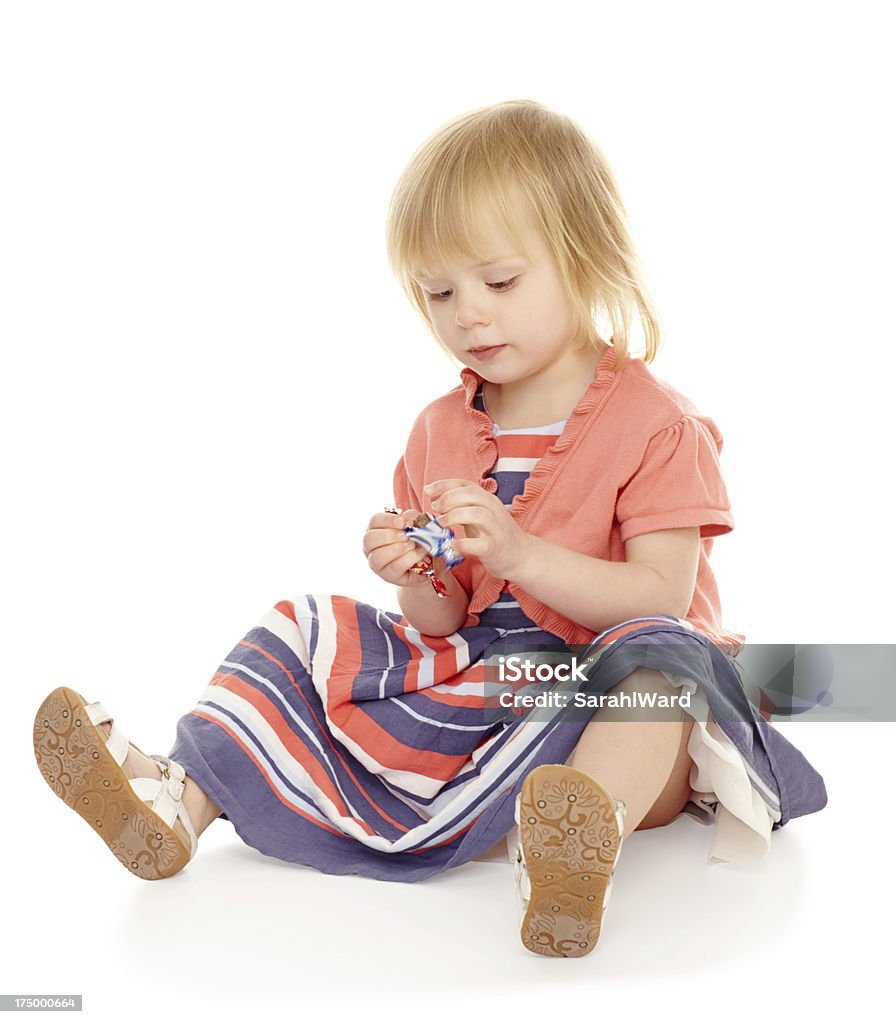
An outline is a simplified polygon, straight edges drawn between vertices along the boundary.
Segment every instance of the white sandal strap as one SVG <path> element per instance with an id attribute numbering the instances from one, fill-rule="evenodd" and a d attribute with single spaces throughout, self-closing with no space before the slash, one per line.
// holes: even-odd
<path id="1" fill-rule="evenodd" d="M 111 723 L 111 730 L 105 741 L 106 745 L 115 761 L 119 766 L 123 765 L 128 753 L 129 742 L 122 732 L 118 728 L 113 718 L 105 709 L 99 701 L 85 705 L 85 709 L 93 723 L 98 726 L 107 722 Z"/>
<path id="2" fill-rule="evenodd" d="M 615 806 L 615 814 L 620 841 L 616 859 L 618 860 L 619 853 L 624 837 L 624 819 L 627 813 L 627 807 L 624 801 L 614 798 Z"/>
<path id="3" fill-rule="evenodd" d="M 606 889 L 602 906 L 604 910 L 606 909 L 611 897 L 613 885 L 613 880 L 614 876 L 611 875 Z"/>
<path id="4" fill-rule="evenodd" d="M 191 859 L 195 854 L 198 844 L 198 838 L 190 815 L 183 803 L 182 796 L 185 784 L 185 771 L 183 766 L 164 755 L 150 755 L 159 764 L 164 776 L 166 776 L 169 783 L 176 782 L 179 788 L 180 794 L 177 798 L 176 812 L 190 838 L 191 848 Z"/>

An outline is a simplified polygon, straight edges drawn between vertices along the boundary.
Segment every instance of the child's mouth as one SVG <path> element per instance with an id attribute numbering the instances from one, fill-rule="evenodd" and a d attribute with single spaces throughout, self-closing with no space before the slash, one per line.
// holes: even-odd
<path id="1" fill-rule="evenodd" d="M 498 345 L 496 346 L 491 346 L 469 350 L 470 354 L 477 359 L 488 359 L 494 356 L 507 346 L 503 345 Z"/>

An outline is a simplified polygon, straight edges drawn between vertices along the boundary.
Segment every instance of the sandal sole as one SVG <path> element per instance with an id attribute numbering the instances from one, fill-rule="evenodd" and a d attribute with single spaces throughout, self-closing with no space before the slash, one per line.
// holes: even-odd
<path id="1" fill-rule="evenodd" d="M 605 893 L 613 872 L 615 859 L 622 838 L 619 832 L 613 799 L 593 778 L 566 765 L 541 765 L 525 778 L 521 792 L 519 831 L 531 893 L 521 925 L 520 938 L 526 948 L 537 954 L 558 957 L 580 957 L 592 952 L 600 937 Z"/>
<path id="2" fill-rule="evenodd" d="M 115 761 L 107 747 L 105 731 L 91 721 L 85 709 L 86 702 L 81 695 L 66 687 L 59 687 L 50 693 L 41 705 L 35 717 L 33 732 L 34 751 L 41 775 L 56 795 L 81 816 L 100 837 L 121 864 L 134 875 L 146 880 L 156 880 L 170 877 L 180 871 L 190 860 L 190 842 L 180 822 L 172 829 L 131 789 L 126 772 Z"/>

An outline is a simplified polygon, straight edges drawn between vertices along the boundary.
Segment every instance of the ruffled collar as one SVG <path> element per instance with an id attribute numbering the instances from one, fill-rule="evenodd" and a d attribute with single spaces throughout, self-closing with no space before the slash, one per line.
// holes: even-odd
<path id="1" fill-rule="evenodd" d="M 617 370 L 612 369 L 617 355 L 615 348 L 610 345 L 597 364 L 593 379 L 566 422 L 564 430 L 536 464 L 526 481 L 523 492 L 515 496 L 509 510 L 517 521 L 527 520 L 541 504 L 549 481 L 554 477 L 555 471 L 565 459 L 566 454 L 600 409 L 607 398 L 615 382 L 631 358 L 627 353 Z M 472 428 L 472 441 L 480 485 L 492 493 L 497 493 L 497 482 L 489 476 L 497 459 L 497 442 L 492 430 L 493 422 L 488 414 L 475 406 L 474 399 L 478 389 L 485 379 L 469 366 L 460 371 L 461 382 L 465 392 L 465 409 Z"/>

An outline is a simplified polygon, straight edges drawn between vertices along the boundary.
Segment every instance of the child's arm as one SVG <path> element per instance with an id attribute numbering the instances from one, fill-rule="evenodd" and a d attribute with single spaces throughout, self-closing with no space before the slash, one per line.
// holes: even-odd
<path id="1" fill-rule="evenodd" d="M 458 630 L 468 617 L 469 597 L 452 572 L 444 569 L 444 559 L 434 557 L 433 562 L 440 580 L 444 583 L 448 593 L 447 597 L 438 597 L 429 584 L 410 587 L 397 587 L 398 604 L 410 624 L 422 634 L 433 636 L 446 636 Z"/>
<path id="2" fill-rule="evenodd" d="M 538 600 L 585 628 L 597 633 L 628 619 L 659 614 L 685 618 L 693 598 L 700 553 L 700 528 L 696 526 L 658 531 L 633 537 L 625 543 L 626 562 L 599 559 L 560 547 L 533 535 L 525 534 L 524 554 L 507 578 Z"/>

